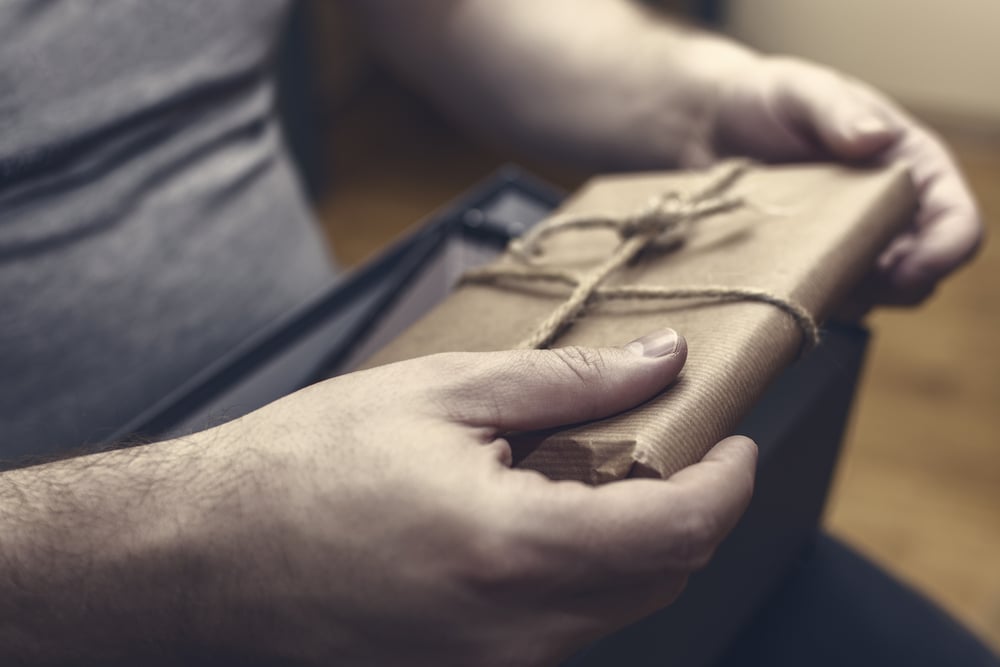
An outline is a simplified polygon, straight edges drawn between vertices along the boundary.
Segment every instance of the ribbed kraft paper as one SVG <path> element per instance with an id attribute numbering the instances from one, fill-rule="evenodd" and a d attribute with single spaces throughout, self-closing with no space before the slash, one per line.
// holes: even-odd
<path id="1" fill-rule="evenodd" d="M 671 300 L 635 302 L 621 301 L 596 303 L 563 334 L 554 345 L 616 346 L 661 327 L 675 328 L 688 340 L 688 360 L 678 381 L 654 399 L 615 417 L 545 433 L 521 434 L 513 438 L 518 465 L 535 469 L 553 478 L 600 483 L 629 476 L 667 476 L 699 460 L 718 440 L 728 435 L 780 371 L 795 360 L 802 348 L 803 334 L 786 312 L 763 303 Z M 688 287 L 718 285 L 761 289 L 801 304 L 821 322 L 867 273 L 889 241 L 912 221 L 916 195 L 904 168 L 854 169 L 832 165 L 755 166 L 732 190 L 747 199 L 750 206 L 701 221 L 680 248 L 650 249 L 607 283 Z M 371 366 L 442 351 L 484 351 L 516 347 L 566 296 L 566 288 L 511 283 L 499 286 L 470 284 L 457 289 L 448 299 L 367 362 Z M 653 196 L 668 191 L 690 192 L 709 177 L 703 172 L 662 172 L 595 177 L 559 211 L 634 214 Z M 611 252 L 619 241 L 611 231 L 574 231 L 555 235 L 545 242 L 544 262 L 583 271 Z"/>

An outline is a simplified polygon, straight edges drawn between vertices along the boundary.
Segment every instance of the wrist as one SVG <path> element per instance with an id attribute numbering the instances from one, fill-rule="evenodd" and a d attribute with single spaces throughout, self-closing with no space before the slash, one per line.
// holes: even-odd
<path id="1" fill-rule="evenodd" d="M 177 593 L 172 602 L 172 612 L 181 622 L 170 640 L 188 649 L 192 655 L 208 659 L 252 654 L 266 646 L 269 632 L 265 619 L 269 596 L 265 589 L 278 574 L 261 562 L 262 557 L 281 547 L 264 543 L 272 537 L 272 518 L 264 515 L 269 507 L 258 499 L 268 494 L 259 476 L 265 468 L 261 461 L 262 449 L 241 419 L 191 437 L 192 452 L 185 454 L 194 469 L 189 484 L 176 486 L 163 503 L 176 511 L 163 513 L 156 541 L 173 562 L 164 574 Z"/>
<path id="2" fill-rule="evenodd" d="M 659 102 L 665 113 L 674 116 L 672 131 L 663 135 L 665 145 L 659 149 L 669 158 L 670 165 L 682 167 L 704 167 L 714 161 L 721 104 L 731 86 L 748 72 L 760 66 L 764 58 L 761 54 L 720 35 L 693 28 L 675 27 L 672 43 L 661 39 L 660 49 L 669 54 L 671 66 L 667 74 L 674 83 L 672 87 L 664 90 L 664 98 Z M 657 57 L 648 59 L 655 62 L 661 59 Z"/>
<path id="3" fill-rule="evenodd" d="M 702 166 L 708 159 L 700 156 L 712 147 L 720 101 L 726 90 L 742 73 L 758 67 L 764 58 L 760 54 L 721 35 L 661 20 L 648 21 L 632 33 L 633 41 L 625 48 L 613 52 L 618 55 L 591 59 L 588 75 L 574 78 L 586 83 L 547 104 L 542 98 L 536 115 L 549 124 L 539 135 L 553 137 L 577 152 L 569 156 L 599 169 L 642 169 L 669 166 Z"/>

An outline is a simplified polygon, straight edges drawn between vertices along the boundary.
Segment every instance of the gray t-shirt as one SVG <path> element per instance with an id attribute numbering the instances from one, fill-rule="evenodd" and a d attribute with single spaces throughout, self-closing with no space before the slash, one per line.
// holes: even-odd
<path id="1" fill-rule="evenodd" d="M 286 0 L 5 0 L 0 3 L 0 458 L 45 454 L 99 440 L 271 320 L 299 304 L 332 280 L 332 269 L 285 152 L 274 115 L 270 59 L 287 6 Z"/>

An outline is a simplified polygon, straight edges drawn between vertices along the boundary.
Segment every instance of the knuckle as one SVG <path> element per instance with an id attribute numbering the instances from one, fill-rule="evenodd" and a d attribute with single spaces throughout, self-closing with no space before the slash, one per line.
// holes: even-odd
<path id="1" fill-rule="evenodd" d="M 575 346 L 552 349 L 551 357 L 554 363 L 568 369 L 581 383 L 586 384 L 603 379 L 607 373 L 608 369 L 607 361 L 602 353 L 596 349 Z"/>
<path id="2" fill-rule="evenodd" d="M 561 541 L 553 539 L 550 523 L 531 515 L 527 508 L 537 506 L 533 499 L 538 497 L 525 489 L 506 488 L 502 495 L 493 498 L 473 526 L 463 547 L 465 558 L 464 579 L 472 589 L 490 596 L 510 597 L 526 592 L 534 592 L 552 586 L 565 564 L 559 559 L 567 552 Z"/>
<path id="3" fill-rule="evenodd" d="M 533 580 L 533 566 L 528 551 L 520 541 L 504 531 L 483 531 L 465 543 L 461 578 L 475 590 L 492 594 L 513 594 Z"/>
<path id="4" fill-rule="evenodd" d="M 422 378 L 421 389 L 426 397 L 444 417 L 456 422 L 489 421 L 499 417 L 501 407 L 499 403 L 497 384 L 502 381 L 500 374 L 490 369 L 477 354 L 469 353 L 448 353 L 427 357 L 430 363 L 426 369 L 426 377 Z"/>
<path id="5" fill-rule="evenodd" d="M 819 91 L 837 90 L 847 82 L 834 69 L 792 56 L 780 56 L 775 61 L 776 68 L 774 81 L 777 100 L 786 105 L 807 106 L 818 101 L 815 94 Z"/>
<path id="6" fill-rule="evenodd" d="M 718 529 L 717 522 L 704 512 L 695 509 L 683 513 L 682 518 L 678 521 L 677 534 L 678 538 L 674 551 L 674 559 L 677 565 L 684 570 L 693 571 L 703 569 L 709 562 L 714 552 Z"/>

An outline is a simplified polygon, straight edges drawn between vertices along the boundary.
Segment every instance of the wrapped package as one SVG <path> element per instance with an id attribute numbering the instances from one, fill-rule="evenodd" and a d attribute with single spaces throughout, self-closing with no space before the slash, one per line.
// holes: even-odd
<path id="1" fill-rule="evenodd" d="M 916 198 L 907 172 L 898 166 L 861 170 L 830 165 L 763 166 L 738 163 L 703 172 L 667 172 L 602 176 L 592 179 L 557 212 L 489 267 L 471 273 L 448 299 L 370 359 L 367 367 L 441 351 L 482 351 L 524 347 L 617 345 L 664 326 L 678 330 L 688 342 L 688 359 L 680 378 L 660 395 L 633 409 L 606 419 L 547 432 L 512 435 L 516 463 L 553 477 L 599 483 L 630 476 L 664 477 L 700 459 L 715 442 L 727 435 L 784 368 L 821 341 L 817 327 L 863 279 L 889 241 L 912 221 Z"/>

